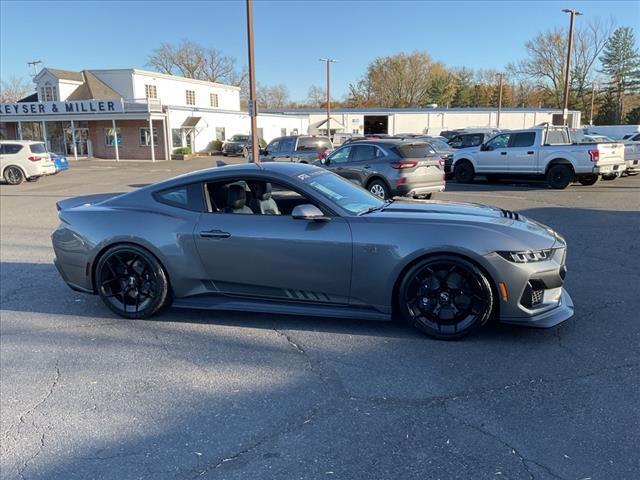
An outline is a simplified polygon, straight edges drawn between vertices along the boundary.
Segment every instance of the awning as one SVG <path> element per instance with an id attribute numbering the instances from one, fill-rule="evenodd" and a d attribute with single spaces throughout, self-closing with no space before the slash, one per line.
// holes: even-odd
<path id="1" fill-rule="evenodd" d="M 346 128 L 339 121 L 332 117 L 331 118 L 330 128 L 333 130 L 337 130 L 340 129 L 344 130 Z M 321 121 L 311 124 L 310 127 L 313 128 L 318 129 L 325 125 L 327 121 L 327 119 L 326 118 Z"/>
<path id="2" fill-rule="evenodd" d="M 198 117 L 190 116 L 192 117 L 187 117 L 184 121 L 181 126 L 183 128 L 192 128 L 196 126 L 201 119 L 203 117 Z"/>

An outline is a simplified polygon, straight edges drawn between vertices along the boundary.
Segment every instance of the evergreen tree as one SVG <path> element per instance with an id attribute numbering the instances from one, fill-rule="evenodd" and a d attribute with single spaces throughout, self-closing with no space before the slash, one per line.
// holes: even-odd
<path id="1" fill-rule="evenodd" d="M 455 73 L 456 81 L 456 88 L 452 103 L 452 107 L 468 107 L 472 105 L 472 101 L 473 87 L 472 83 L 474 74 L 472 70 L 464 67 Z"/>
<path id="2" fill-rule="evenodd" d="M 617 120 L 618 105 L 616 92 L 612 88 L 608 88 L 601 97 L 598 103 L 598 109 L 594 121 L 595 125 L 614 125 L 619 123 Z"/>
<path id="3" fill-rule="evenodd" d="M 607 74 L 609 78 L 608 85 L 610 92 L 615 98 L 615 104 L 614 123 L 618 124 L 622 122 L 624 110 L 624 96 L 630 93 L 637 92 L 640 88 L 640 54 L 635 45 L 635 40 L 632 28 L 628 27 L 619 27 L 609 39 L 600 58 L 603 73 Z"/>
<path id="4" fill-rule="evenodd" d="M 639 125 L 640 123 L 640 106 L 634 108 L 630 111 L 629 112 L 626 117 L 626 124 L 633 125 Z"/>

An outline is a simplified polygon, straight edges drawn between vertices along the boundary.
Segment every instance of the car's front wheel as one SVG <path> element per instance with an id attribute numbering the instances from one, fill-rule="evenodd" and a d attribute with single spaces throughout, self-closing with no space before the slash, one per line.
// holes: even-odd
<path id="1" fill-rule="evenodd" d="M 20 168 L 16 166 L 8 166 L 4 172 L 4 180 L 9 184 L 14 185 L 18 185 L 22 183 L 25 179 L 24 174 Z"/>
<path id="2" fill-rule="evenodd" d="M 368 190 L 374 195 L 378 197 L 383 199 L 387 199 L 391 196 L 388 188 L 385 183 L 380 180 L 373 180 L 368 186 Z"/>
<path id="3" fill-rule="evenodd" d="M 246 147 L 242 149 L 242 153 L 241 154 L 243 158 L 247 158 L 249 154 L 249 152 L 247 148 Z"/>
<path id="4" fill-rule="evenodd" d="M 98 261 L 95 274 L 96 288 L 100 297 L 109 309 L 121 316 L 132 319 L 146 318 L 156 313 L 170 302 L 169 284 L 164 269 L 156 258 L 147 251 L 134 245 L 119 245 L 111 248 L 104 253 Z"/>
<path id="5" fill-rule="evenodd" d="M 470 183 L 474 181 L 475 175 L 475 171 L 473 165 L 468 161 L 461 161 L 456 164 L 454 170 L 454 177 L 457 182 L 464 183 Z"/>
<path id="6" fill-rule="evenodd" d="M 493 307 L 493 295 L 489 281 L 482 271 L 472 263 L 462 258 L 448 255 L 439 255 L 422 260 L 410 269 L 402 279 L 398 293 L 399 307 L 404 318 L 411 324 L 426 334 L 439 339 L 454 340 L 465 336 L 485 324 L 490 317 Z"/>

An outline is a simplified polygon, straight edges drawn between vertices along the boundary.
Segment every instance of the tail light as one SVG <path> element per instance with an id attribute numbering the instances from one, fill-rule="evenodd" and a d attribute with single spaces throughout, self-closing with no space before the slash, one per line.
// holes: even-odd
<path id="1" fill-rule="evenodd" d="M 36 162 L 41 160 L 41 157 L 37 156 L 29 156 L 28 159 L 29 160 L 33 162 Z"/>
<path id="2" fill-rule="evenodd" d="M 321 160 L 327 157 L 327 153 L 325 152 L 318 152 L 318 160 Z"/>
<path id="3" fill-rule="evenodd" d="M 599 150 L 595 149 L 594 150 L 590 150 L 588 151 L 590 158 L 593 163 L 595 163 L 599 161 L 599 157 L 600 155 Z"/>
<path id="4" fill-rule="evenodd" d="M 445 165 L 445 160 L 441 158 L 438 162 L 441 167 L 444 167 Z"/>
<path id="5" fill-rule="evenodd" d="M 395 169 L 403 169 L 414 168 L 417 164 L 417 162 L 413 161 L 403 161 L 399 162 L 394 162 L 390 164 L 391 167 Z"/>

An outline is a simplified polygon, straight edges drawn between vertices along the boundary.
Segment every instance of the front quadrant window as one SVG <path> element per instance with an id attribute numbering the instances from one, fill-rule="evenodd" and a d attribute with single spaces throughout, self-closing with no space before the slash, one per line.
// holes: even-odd
<path id="1" fill-rule="evenodd" d="M 195 105 L 195 91 L 193 90 L 187 90 L 185 91 L 186 95 L 186 104 L 189 105 Z"/>
<path id="2" fill-rule="evenodd" d="M 122 145 L 122 138 L 120 128 L 115 128 L 115 136 L 114 133 L 114 128 L 105 128 L 105 145 L 110 146 L 115 146 L 117 138 L 117 145 Z"/>
<path id="3" fill-rule="evenodd" d="M 145 84 L 145 95 L 147 99 L 157 99 L 157 89 L 155 85 Z"/>
<path id="4" fill-rule="evenodd" d="M 139 133 L 140 143 L 141 146 L 150 146 L 151 144 L 150 130 L 147 126 L 139 129 Z M 154 146 L 159 145 L 158 140 L 158 129 L 154 127 L 153 130 L 153 142 Z"/>
<path id="5" fill-rule="evenodd" d="M 213 107 L 218 107 L 218 94 L 213 93 L 211 94 L 210 95 L 210 106 Z"/>
<path id="6" fill-rule="evenodd" d="M 172 129 L 172 146 L 178 148 L 183 146 L 182 131 L 183 130 L 179 128 L 176 128 Z"/>

